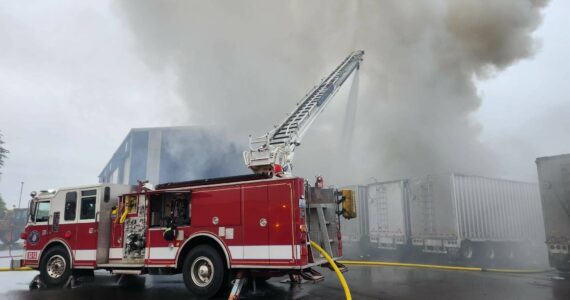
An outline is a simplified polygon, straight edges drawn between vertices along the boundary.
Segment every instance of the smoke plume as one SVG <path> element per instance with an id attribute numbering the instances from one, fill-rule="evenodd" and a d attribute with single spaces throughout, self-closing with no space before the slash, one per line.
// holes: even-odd
<path id="1" fill-rule="evenodd" d="M 305 93 L 353 50 L 364 49 L 366 53 L 360 72 L 360 86 L 353 133 L 344 133 L 352 137 L 350 142 L 343 141 L 343 122 L 350 104 L 343 90 L 306 136 L 296 155 L 296 173 L 309 177 L 319 172 L 338 184 L 363 182 L 372 177 L 388 179 L 452 171 L 488 175 L 500 174 L 499 157 L 478 140 L 481 126 L 471 115 L 481 106 L 475 81 L 485 79 L 534 53 L 537 44 L 532 35 L 541 21 L 541 10 L 548 1 L 530 0 L 474 1 L 466 0 L 393 1 L 122 1 L 116 8 L 136 37 L 136 46 L 145 61 L 155 71 L 176 74 L 178 93 L 186 101 L 192 125 L 217 124 L 230 128 L 237 140 L 245 144 L 248 134 L 261 135 L 282 119 Z M 338 153 L 350 153 L 350 168 L 339 169 Z"/>

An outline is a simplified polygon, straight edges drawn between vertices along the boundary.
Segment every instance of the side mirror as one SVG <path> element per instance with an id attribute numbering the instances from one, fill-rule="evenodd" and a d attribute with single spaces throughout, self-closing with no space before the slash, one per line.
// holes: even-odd
<path id="1" fill-rule="evenodd" d="M 29 219 L 30 221 L 35 223 L 35 211 L 36 207 L 35 203 L 36 203 L 32 198 L 29 203 Z"/>
<path id="2" fill-rule="evenodd" d="M 110 187 L 105 187 L 104 190 L 104 195 L 103 200 L 106 204 L 107 203 L 110 201 Z"/>

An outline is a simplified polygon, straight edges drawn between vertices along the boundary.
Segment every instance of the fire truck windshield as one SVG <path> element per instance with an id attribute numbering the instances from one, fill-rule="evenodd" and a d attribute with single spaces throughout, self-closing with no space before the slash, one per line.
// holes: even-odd
<path id="1" fill-rule="evenodd" d="M 33 201 L 32 204 L 31 217 L 31 221 L 36 222 L 47 222 L 49 219 L 50 203 L 49 201 L 45 201 L 39 202 Z"/>

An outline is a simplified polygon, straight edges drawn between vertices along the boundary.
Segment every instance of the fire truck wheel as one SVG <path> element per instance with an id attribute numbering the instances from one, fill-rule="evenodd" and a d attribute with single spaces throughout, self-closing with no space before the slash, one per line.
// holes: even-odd
<path id="1" fill-rule="evenodd" d="M 216 249 L 208 245 L 201 245 L 192 249 L 185 258 L 183 274 L 184 283 L 189 291 L 197 295 L 204 297 L 211 297 L 217 294 L 223 286 L 224 282 L 225 268 L 222 259 Z"/>
<path id="2" fill-rule="evenodd" d="M 43 282 L 48 286 L 53 287 L 61 287 L 65 285 L 69 278 L 71 274 L 70 261 L 67 252 L 61 247 L 54 247 L 47 250 L 45 254 L 43 254 L 40 264 L 40 277 Z"/>

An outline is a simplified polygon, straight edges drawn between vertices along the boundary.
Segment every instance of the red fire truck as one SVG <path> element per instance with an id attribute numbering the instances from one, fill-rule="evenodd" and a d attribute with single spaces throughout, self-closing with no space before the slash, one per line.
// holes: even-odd
<path id="1" fill-rule="evenodd" d="M 323 278 L 313 267 L 327 265 L 327 261 L 310 247 L 309 241 L 316 242 L 335 259 L 342 257 L 342 246 L 340 236 L 339 215 L 353 216 L 354 202 L 334 189 L 322 188 L 322 182 L 312 188 L 305 180 L 290 173 L 294 148 L 299 145 L 303 133 L 350 74 L 359 66 L 364 52 L 358 51 L 348 56 L 339 67 L 310 92 L 281 125 L 262 137 L 250 140 L 250 149 L 244 153 L 245 162 L 255 174 L 230 177 L 161 184 L 154 187 L 146 183 L 136 186 L 100 184 L 32 193 L 28 223 L 21 237 L 26 241 L 22 265 L 40 270 L 39 281 L 48 286 L 65 286 L 77 274 L 84 274 L 96 269 L 108 270 L 112 273 L 125 275 L 182 273 L 186 287 L 194 294 L 208 297 L 224 291 L 233 277 L 247 270 L 248 276 L 261 280 L 276 276 L 290 275 L 294 279 L 302 278 L 318 281 Z"/>

